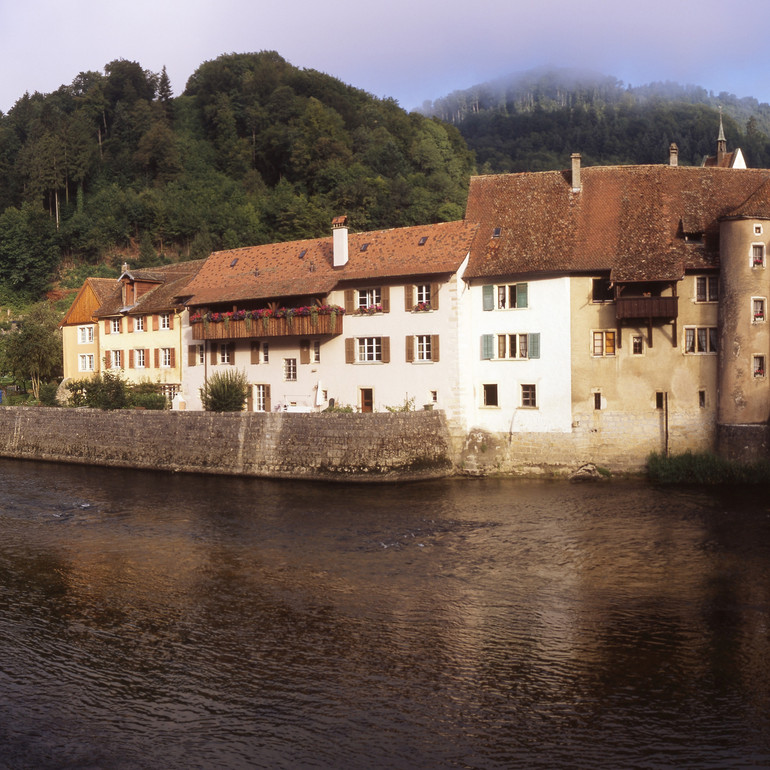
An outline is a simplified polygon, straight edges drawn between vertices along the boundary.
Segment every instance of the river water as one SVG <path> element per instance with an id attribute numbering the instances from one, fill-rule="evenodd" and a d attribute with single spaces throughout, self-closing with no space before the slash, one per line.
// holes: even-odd
<path id="1" fill-rule="evenodd" d="M 660 489 L 637 480 L 587 485 L 512 480 L 451 480 L 399 485 L 354 486 L 161 474 L 0 460 L 0 769 L 275 768 L 757 768 L 770 766 L 770 502 L 765 491 Z"/>

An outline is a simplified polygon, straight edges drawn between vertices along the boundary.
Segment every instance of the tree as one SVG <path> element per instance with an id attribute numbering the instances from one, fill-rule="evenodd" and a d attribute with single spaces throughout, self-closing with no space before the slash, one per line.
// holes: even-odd
<path id="1" fill-rule="evenodd" d="M 39 399 L 41 381 L 60 373 L 62 366 L 62 343 L 56 314 L 48 303 L 39 303 L 31 308 L 28 314 L 17 325 L 16 329 L 3 337 L 0 349 L 4 369 L 9 371 L 19 380 L 31 379 L 34 399 Z"/>
<path id="2" fill-rule="evenodd" d="M 246 375 L 243 371 L 234 369 L 223 372 L 214 372 L 208 379 L 205 384 L 200 390 L 201 399 L 205 410 L 216 412 L 242 411 L 246 401 L 249 386 Z"/>

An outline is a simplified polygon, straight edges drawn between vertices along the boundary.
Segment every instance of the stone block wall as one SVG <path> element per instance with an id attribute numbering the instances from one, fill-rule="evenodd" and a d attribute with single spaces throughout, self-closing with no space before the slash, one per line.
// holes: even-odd
<path id="1" fill-rule="evenodd" d="M 299 414 L 287 413 L 224 413 L 126 410 L 112 411 L 24 407 L 0 407 L 0 456 L 109 466 L 270 477 L 361 480 L 385 480 L 439 477 L 451 474 L 453 469 L 445 420 L 442 412 L 354 414 L 344 413 Z"/>

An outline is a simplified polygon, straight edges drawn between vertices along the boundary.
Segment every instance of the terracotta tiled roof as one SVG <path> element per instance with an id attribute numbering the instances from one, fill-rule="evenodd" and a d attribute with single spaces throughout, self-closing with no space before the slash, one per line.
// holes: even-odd
<path id="1" fill-rule="evenodd" d="M 184 307 L 177 298 L 187 284 L 204 264 L 205 260 L 194 260 L 142 270 L 127 271 L 130 277 L 137 281 L 149 281 L 158 282 L 157 286 L 138 298 L 135 304 L 127 310 L 123 307 L 121 287 L 119 280 L 110 279 L 111 288 L 95 315 L 102 318 L 123 314 L 138 315 L 165 312 Z"/>
<path id="2" fill-rule="evenodd" d="M 734 162 L 735 162 L 738 150 L 735 151 L 725 152 L 719 155 L 706 156 L 703 161 L 703 166 L 706 167 L 732 168 Z"/>
<path id="3" fill-rule="evenodd" d="M 728 216 L 737 217 L 743 217 L 765 219 L 770 219 L 770 180 L 762 185 L 740 206 L 730 212 Z"/>
<path id="4" fill-rule="evenodd" d="M 213 253 L 185 290 L 188 305 L 196 306 L 220 303 L 327 294 L 341 282 L 379 280 L 414 275 L 446 274 L 456 271 L 469 252 L 476 229 L 475 225 L 463 221 L 360 233 L 350 233 L 348 237 L 349 262 L 342 267 L 334 268 L 332 237 L 255 246 Z"/>
<path id="5" fill-rule="evenodd" d="M 614 281 L 673 280 L 681 278 L 685 269 L 718 265 L 717 239 L 718 219 L 741 206 L 770 179 L 770 170 L 658 166 L 590 167 L 581 169 L 582 190 L 573 193 L 569 172 L 548 172 L 476 177 L 471 180 L 466 220 L 480 223 L 479 233 L 473 244 L 466 277 L 488 277 L 541 272 L 558 273 L 610 271 Z M 707 235 L 700 245 L 685 241 L 683 233 L 699 233 Z M 499 237 L 493 237 L 494 228 L 500 228 Z"/>

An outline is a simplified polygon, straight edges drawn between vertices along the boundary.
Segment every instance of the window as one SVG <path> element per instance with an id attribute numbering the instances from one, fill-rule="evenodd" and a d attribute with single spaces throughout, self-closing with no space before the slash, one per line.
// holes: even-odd
<path id="1" fill-rule="evenodd" d="M 752 368 L 753 372 L 753 376 L 756 378 L 764 378 L 766 374 L 765 361 L 765 356 L 761 355 L 754 355 L 753 358 L 753 364 Z"/>
<path id="2" fill-rule="evenodd" d="M 357 309 L 364 310 L 381 309 L 381 290 L 378 286 L 377 288 L 363 289 L 358 290 L 357 295 Z"/>
<path id="3" fill-rule="evenodd" d="M 593 334 L 593 341 L 592 356 L 598 357 L 614 356 L 616 351 L 615 343 L 616 335 L 615 331 L 595 331 Z"/>
<path id="4" fill-rule="evenodd" d="M 431 302 L 431 284 L 419 284 L 415 286 L 416 301 L 418 305 L 429 305 Z"/>
<path id="5" fill-rule="evenodd" d="M 415 337 L 416 347 L 416 361 L 428 362 L 432 361 L 432 356 L 431 335 L 418 335 Z"/>
<path id="6" fill-rule="evenodd" d="M 540 333 L 518 333 L 520 334 L 482 335 L 481 340 L 481 360 L 490 360 L 496 358 L 500 360 L 517 360 L 535 359 L 540 357 Z"/>
<path id="7" fill-rule="evenodd" d="M 602 410 L 602 397 L 601 392 L 594 392 L 593 396 L 594 404 L 594 410 Z"/>
<path id="8" fill-rule="evenodd" d="M 144 321 L 144 316 L 136 316 L 133 321 L 134 325 L 133 332 L 142 332 L 145 330 Z"/>
<path id="9" fill-rule="evenodd" d="M 498 384 L 483 384 L 483 405 L 496 407 L 499 406 L 498 397 Z"/>
<path id="10" fill-rule="evenodd" d="M 187 362 L 189 366 L 203 365 L 205 361 L 204 352 L 204 345 L 199 344 L 188 345 L 188 355 Z"/>
<path id="11" fill-rule="evenodd" d="M 173 350 L 170 348 L 160 348 L 160 368 L 171 368 L 173 365 Z"/>
<path id="12" fill-rule="evenodd" d="M 321 344 L 320 340 L 314 340 L 313 343 L 312 357 L 313 363 L 320 363 L 321 358 L 320 351 Z"/>
<path id="13" fill-rule="evenodd" d="M 640 335 L 635 335 L 632 339 L 632 353 L 635 355 L 642 355 L 644 351 L 644 346 L 643 337 Z"/>
<path id="14" fill-rule="evenodd" d="M 146 353 L 144 349 L 134 349 L 134 362 L 136 368 L 146 368 Z"/>
<path id="15" fill-rule="evenodd" d="M 701 408 L 705 408 L 706 406 L 706 391 L 704 390 L 699 390 L 698 394 L 699 406 Z"/>
<path id="16" fill-rule="evenodd" d="M 752 319 L 754 323 L 763 323 L 766 319 L 766 300 L 763 298 L 754 297 L 752 300 Z"/>
<path id="17" fill-rule="evenodd" d="M 122 369 L 123 363 L 122 350 L 112 350 L 110 358 L 110 368 L 115 369 Z"/>
<path id="18" fill-rule="evenodd" d="M 78 358 L 78 367 L 79 371 L 94 371 L 94 354 L 80 354 Z"/>
<path id="19" fill-rule="evenodd" d="M 233 363 L 231 354 L 232 350 L 230 345 L 226 344 L 219 344 L 219 364 L 229 364 Z"/>
<path id="20" fill-rule="evenodd" d="M 361 362 L 382 361 L 382 338 L 378 337 L 363 337 L 358 339 L 358 353 L 357 360 Z"/>
<path id="21" fill-rule="evenodd" d="M 483 311 L 489 311 L 496 309 L 519 309 L 528 307 L 528 283 L 518 283 L 520 284 L 490 285 L 486 285 L 482 286 Z"/>
<path id="22" fill-rule="evenodd" d="M 297 381 L 297 358 L 285 358 L 283 361 L 284 381 Z"/>
<path id="23" fill-rule="evenodd" d="M 93 343 L 94 339 L 94 331 L 93 326 L 79 326 L 78 329 L 78 344 L 86 344 Z"/>
<path id="24" fill-rule="evenodd" d="M 268 412 L 271 410 L 270 397 L 270 385 L 266 384 L 256 384 L 254 387 L 254 410 L 258 412 Z"/>
<path id="25" fill-rule="evenodd" d="M 521 384 L 521 397 L 522 395 L 521 403 L 522 407 L 535 408 L 537 407 L 536 385 L 532 384 Z"/>
<path id="26" fill-rule="evenodd" d="M 665 405 L 665 396 L 664 392 L 657 391 L 655 395 L 656 407 L 657 410 L 663 410 Z"/>
<path id="27" fill-rule="evenodd" d="M 765 251 L 764 244 L 752 244 L 751 251 L 752 255 L 751 262 L 752 267 L 765 267 Z"/>
<path id="28" fill-rule="evenodd" d="M 262 345 L 262 363 L 269 363 L 269 344 L 265 341 Z"/>
<path id="29" fill-rule="evenodd" d="M 717 343 L 717 331 L 716 327 L 685 327 L 685 347 L 684 351 L 686 354 L 707 353 L 716 353 L 718 348 Z"/>
<path id="30" fill-rule="evenodd" d="M 121 333 L 121 318 L 115 318 L 111 320 L 111 333 L 117 334 Z"/>
<path id="31" fill-rule="evenodd" d="M 435 404 L 436 403 L 438 402 L 438 395 L 436 390 L 432 390 L 431 392 L 430 390 L 430 398 L 431 402 Z"/>
<path id="32" fill-rule="evenodd" d="M 598 303 L 601 302 L 609 302 L 614 301 L 614 291 L 609 279 L 605 278 L 592 279 L 592 302 Z"/>
<path id="33" fill-rule="evenodd" d="M 718 276 L 696 276 L 696 302 L 714 302 L 718 301 Z"/>
<path id="34" fill-rule="evenodd" d="M 760 224 L 755 224 L 754 227 L 754 234 L 757 235 L 761 235 L 763 231 L 762 225 Z"/>
<path id="35" fill-rule="evenodd" d="M 160 329 L 167 330 L 171 328 L 170 313 L 160 313 Z"/>

